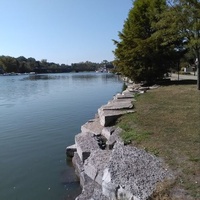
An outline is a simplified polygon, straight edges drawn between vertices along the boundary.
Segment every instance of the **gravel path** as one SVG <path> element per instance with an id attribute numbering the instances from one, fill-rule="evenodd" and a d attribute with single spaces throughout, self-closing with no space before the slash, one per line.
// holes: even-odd
<path id="1" fill-rule="evenodd" d="M 178 78 L 178 74 L 173 74 L 175 73 L 171 74 L 171 80 L 187 80 L 185 79 L 190 80 L 197 80 L 197 75 L 195 75 L 195 76 L 191 74 L 192 75 L 185 75 L 179 74 L 179 76 Z"/>

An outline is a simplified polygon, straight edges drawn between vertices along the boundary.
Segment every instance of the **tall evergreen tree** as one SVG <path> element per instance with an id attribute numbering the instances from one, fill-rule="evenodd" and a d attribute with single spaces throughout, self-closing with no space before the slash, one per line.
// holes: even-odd
<path id="1" fill-rule="evenodd" d="M 166 72 L 168 72 L 172 60 L 174 60 L 180 52 L 180 45 L 182 41 L 179 35 L 174 38 L 170 37 L 179 31 L 176 29 L 172 30 L 173 34 L 167 31 L 167 25 L 170 21 L 165 21 L 166 17 L 165 14 L 169 8 L 165 0 L 137 0 L 133 2 L 133 7 L 130 11 L 124 25 L 122 32 L 119 32 L 120 41 L 114 41 L 116 48 L 114 52 L 115 55 L 115 59 L 114 63 L 119 71 L 124 75 L 130 78 L 136 82 L 143 81 L 150 83 L 154 82 L 157 78 L 162 78 Z"/>
<path id="2" fill-rule="evenodd" d="M 130 11 L 124 25 L 122 32 L 119 32 L 120 41 L 114 41 L 116 48 L 114 52 L 115 56 L 115 60 L 114 62 L 120 72 L 126 76 L 130 78 L 136 82 L 143 81 L 150 83 L 154 82 L 157 78 L 161 78 L 167 72 L 169 65 L 169 57 L 174 49 L 167 49 L 162 44 L 163 36 L 154 34 L 158 31 L 156 25 L 159 21 L 163 12 L 167 9 L 166 0 L 137 0 L 133 2 L 133 7 Z"/>

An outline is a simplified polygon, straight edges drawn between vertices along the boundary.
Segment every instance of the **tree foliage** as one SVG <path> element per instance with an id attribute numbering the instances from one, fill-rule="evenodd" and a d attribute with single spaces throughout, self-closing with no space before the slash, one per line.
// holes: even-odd
<path id="1" fill-rule="evenodd" d="M 166 73 L 173 63 L 178 62 L 183 57 L 185 53 L 193 49 L 197 58 L 199 58 L 199 48 L 200 22 L 199 17 L 200 13 L 199 6 L 199 0 L 170 0 L 166 2 L 165 0 L 137 0 L 133 2 L 133 6 L 129 12 L 127 19 L 126 18 L 122 32 L 118 32 L 120 41 L 113 40 L 116 46 L 114 53 L 115 57 L 115 64 L 120 72 L 126 76 L 134 80 L 135 82 L 142 81 L 152 82 L 161 77 Z"/>
<path id="2" fill-rule="evenodd" d="M 54 63 L 50 63 L 45 59 L 40 60 L 42 61 L 38 61 L 31 57 L 30 58 L 26 58 L 23 56 L 16 58 L 9 56 L 0 56 L 0 73 L 27 73 L 31 72 L 42 73 L 50 73 L 63 72 L 67 72 L 71 71 L 71 66 L 65 65 L 61 65 Z"/>
<path id="3" fill-rule="evenodd" d="M 194 54 L 193 62 L 197 61 L 196 62 L 196 66 L 198 70 L 198 78 L 197 76 L 198 81 L 197 82 L 198 90 L 200 90 L 200 64 L 199 66 L 200 58 L 200 0 L 172 0 L 168 2 L 171 8 L 171 12 L 175 13 L 174 14 L 174 24 L 178 27 L 179 31 L 179 33 L 184 39 L 186 48 Z"/>
<path id="4" fill-rule="evenodd" d="M 117 47 L 114 52 L 115 56 L 115 63 L 118 68 L 124 75 L 129 77 L 135 81 L 146 81 L 150 83 L 163 76 L 168 70 L 170 50 L 165 47 L 161 45 L 163 41 L 163 37 L 160 35 L 156 35 L 157 29 L 156 23 L 157 24 L 161 18 L 162 13 L 166 10 L 167 6 L 164 0 L 136 0 L 133 5 L 133 7 L 130 11 L 128 17 L 125 22 L 122 32 L 119 33 L 120 42 L 114 41 Z"/>
<path id="5" fill-rule="evenodd" d="M 71 65 L 52 63 L 54 62 L 47 62 L 47 59 L 43 59 L 40 61 L 38 61 L 31 57 L 30 58 L 26 58 L 23 56 L 16 58 L 9 56 L 0 56 L 0 74 L 3 73 L 27 73 L 31 72 L 42 73 L 57 73 L 68 72 L 77 71 L 75 72 L 82 71 L 94 71 L 103 66 L 106 66 L 106 68 L 112 68 L 114 67 L 112 63 L 105 60 L 100 63 L 96 63 L 88 61 L 85 62 L 73 63 Z"/>

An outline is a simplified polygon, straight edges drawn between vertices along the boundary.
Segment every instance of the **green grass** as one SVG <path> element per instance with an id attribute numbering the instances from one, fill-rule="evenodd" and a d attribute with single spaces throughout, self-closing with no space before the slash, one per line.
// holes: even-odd
<path id="1" fill-rule="evenodd" d="M 200 199 L 200 91 L 198 91 L 196 85 L 173 85 L 169 86 L 164 86 L 154 90 L 148 91 L 147 93 L 137 96 L 137 100 L 134 104 L 136 112 L 131 114 L 126 115 L 120 118 L 117 123 L 124 131 L 121 136 L 126 143 L 131 143 L 131 144 L 144 149 L 158 156 L 163 158 L 166 162 L 177 175 L 176 187 L 182 188 L 194 199 Z"/>
<path id="2" fill-rule="evenodd" d="M 132 141 L 136 141 L 134 142 L 140 143 L 140 142 L 145 140 L 148 139 L 151 134 L 150 132 L 145 132 L 147 131 L 141 132 L 135 131 L 134 129 L 129 131 L 128 132 L 127 130 L 125 134 L 122 133 L 122 139 L 124 140 L 125 144 L 130 144 L 131 142 Z"/>

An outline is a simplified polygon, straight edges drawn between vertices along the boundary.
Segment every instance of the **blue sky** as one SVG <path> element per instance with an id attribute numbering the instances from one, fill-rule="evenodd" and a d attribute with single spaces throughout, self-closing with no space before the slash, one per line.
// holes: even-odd
<path id="1" fill-rule="evenodd" d="M 122 30 L 124 22 L 128 15 L 128 13 L 132 6 L 132 0 L 0 0 L 0 26 L 0 55 L 8 55 L 14 57 L 25 56 L 26 58 L 31 57 L 35 58 L 37 60 L 46 59 L 50 62 L 69 64 L 83 61 L 100 62 L 104 60 L 112 61 L 114 58 L 112 51 L 116 48 L 113 44 L 112 39 L 118 40 L 118 31 Z"/>

